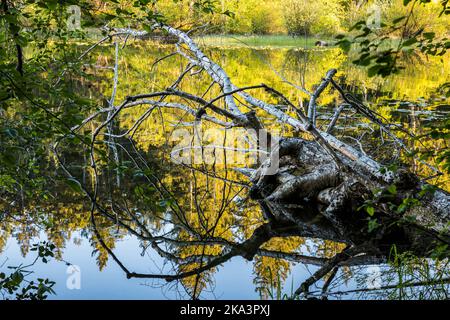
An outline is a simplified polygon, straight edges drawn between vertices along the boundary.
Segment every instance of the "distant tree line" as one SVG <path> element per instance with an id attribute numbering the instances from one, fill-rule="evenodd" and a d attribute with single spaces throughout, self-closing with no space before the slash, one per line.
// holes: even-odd
<path id="1" fill-rule="evenodd" d="M 174 1 L 170 0 L 160 0 L 155 3 L 155 9 L 165 16 L 169 24 L 178 25 L 194 24 L 200 21 L 211 24 L 210 33 L 241 34 L 288 34 L 293 36 L 316 35 L 334 35 L 344 32 L 349 31 L 354 24 L 361 20 L 367 20 L 377 27 L 381 27 L 394 19 L 399 18 L 407 13 L 409 9 L 402 0 L 317 0 L 313 1 L 303 0 L 274 0 L 270 1 L 250 0 L 220 0 L 211 2 L 221 15 L 211 15 L 203 10 L 197 10 L 193 0 Z M 415 8 L 413 28 L 409 31 L 413 32 L 421 28 L 432 30 L 438 34 L 446 34 L 450 28 L 450 20 L 448 16 L 438 18 L 442 4 L 438 1 L 427 0 Z"/>

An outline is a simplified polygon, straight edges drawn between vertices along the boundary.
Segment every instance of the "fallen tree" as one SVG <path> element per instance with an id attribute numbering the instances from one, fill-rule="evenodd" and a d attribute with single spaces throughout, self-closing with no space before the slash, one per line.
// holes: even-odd
<path id="1" fill-rule="evenodd" d="M 386 262 L 393 243 L 402 251 L 410 251 L 420 257 L 428 257 L 437 243 L 450 244 L 450 195 L 445 191 L 431 186 L 404 168 L 393 172 L 364 153 L 333 135 L 333 130 L 343 109 L 350 108 L 380 127 L 380 132 L 401 148 L 407 148 L 379 115 L 342 89 L 334 79 L 336 69 L 329 70 L 314 91 L 295 86 L 310 98 L 307 112 L 296 106 L 277 90 L 264 84 L 240 88 L 234 85 L 227 73 L 217 64 L 209 59 L 186 33 L 166 25 L 156 24 L 152 27 L 178 39 L 175 52 L 185 58 L 188 64 L 173 85 L 162 91 L 129 96 L 118 105 L 111 104 L 88 117 L 79 126 L 72 128 L 75 133 L 101 115 L 107 116 L 93 132 L 90 144 L 90 160 L 94 175 L 94 190 L 79 182 L 92 204 L 91 219 L 98 240 L 129 277 L 165 279 L 171 281 L 198 275 L 219 265 L 237 255 L 250 260 L 256 255 L 275 257 L 292 261 L 321 265 L 320 269 L 300 286 L 296 294 L 308 292 L 310 286 L 342 265 L 356 265 Z M 178 218 L 177 227 L 183 229 L 192 236 L 192 240 L 184 242 L 169 236 L 154 236 L 140 219 L 122 207 L 123 215 L 131 219 L 132 223 L 117 218 L 118 212 L 112 213 L 98 202 L 98 179 L 95 146 L 100 135 L 107 136 L 111 145 L 120 144 L 116 141 L 129 135 L 158 108 L 179 109 L 191 115 L 197 121 L 208 121 L 226 129 L 237 127 L 263 132 L 272 143 L 267 159 L 254 168 L 235 168 L 249 178 L 251 185 L 249 195 L 260 204 L 267 222 L 258 228 L 251 237 L 242 242 L 233 242 L 214 236 L 200 234 L 186 223 L 183 210 L 175 203 L 170 207 Z M 176 274 L 143 274 L 130 271 L 104 242 L 94 219 L 96 214 L 101 214 L 144 241 L 148 241 L 161 256 L 177 263 L 189 261 L 201 262 L 197 268 Z M 309 237 L 345 243 L 348 247 L 330 260 L 262 249 L 262 245 L 272 238 L 288 236 Z M 207 74 L 221 89 L 221 94 L 213 99 L 207 100 L 200 96 L 178 89 L 179 82 L 194 69 Z M 325 131 L 317 128 L 317 101 L 323 91 L 331 85 L 339 92 L 344 103 L 336 111 Z M 277 138 L 266 130 L 255 113 L 261 110 L 276 118 L 279 123 L 288 125 L 306 134 L 305 138 Z M 160 243 L 169 243 L 175 248 L 190 245 L 221 246 L 221 254 L 208 256 L 202 255 L 183 258 L 162 248 Z M 143 105 L 150 106 L 129 130 L 114 134 L 111 124 L 125 109 Z M 279 98 L 287 106 L 295 110 L 295 117 L 275 106 L 250 95 L 249 90 L 263 90 Z M 110 39 L 127 38 L 148 38 L 148 32 L 128 29 L 108 29 L 107 34 L 97 45 Z M 377 218 L 378 227 L 369 231 L 364 208 Z M 163 197 L 168 190 L 154 177 L 148 176 L 148 182 L 157 187 Z M 70 178 L 75 177 L 61 160 L 61 164 Z M 244 103 L 251 108 L 251 112 L 242 112 Z M 218 107 L 218 101 L 224 101 L 225 107 Z M 59 158 L 58 141 L 54 149 Z M 184 101 L 195 103 L 194 108 Z M 167 98 L 180 100 L 167 102 Z"/>

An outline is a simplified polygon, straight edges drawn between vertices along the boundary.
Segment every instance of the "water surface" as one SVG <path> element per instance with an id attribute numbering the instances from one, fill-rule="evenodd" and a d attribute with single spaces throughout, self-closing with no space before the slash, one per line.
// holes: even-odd
<path id="1" fill-rule="evenodd" d="M 425 61 L 410 56 L 410 65 L 403 73 L 387 79 L 366 77 L 365 70 L 354 67 L 350 58 L 336 48 L 327 49 L 222 47 L 205 47 L 205 52 L 226 70 L 236 85 L 243 86 L 264 83 L 281 91 L 293 102 L 301 106 L 307 103 L 306 97 L 282 79 L 310 88 L 318 83 L 330 68 L 338 69 L 337 79 L 348 90 L 392 123 L 400 124 L 417 135 L 426 134 L 430 127 L 449 117 L 450 103 L 437 89 L 449 79 L 450 59 Z M 57 258 L 46 264 L 39 263 L 33 267 L 34 277 L 48 277 L 56 282 L 56 299 L 157 299 L 189 297 L 194 285 L 192 279 L 168 284 L 163 280 L 127 279 L 124 273 L 93 238 L 89 210 L 89 202 L 62 183 L 56 183 L 49 198 L 27 201 L 14 217 L 4 214 L 0 227 L 1 270 L 33 259 L 35 253 L 29 251 L 31 244 L 48 239 L 57 246 Z M 217 176 L 226 177 L 225 181 L 174 164 L 168 155 L 176 142 L 171 140 L 174 127 L 193 131 L 192 119 L 179 112 L 163 110 L 146 119 L 132 137 L 135 147 L 149 166 L 147 170 L 159 178 L 176 198 L 182 208 L 189 212 L 188 218 L 193 225 L 199 225 L 196 203 L 201 203 L 203 215 L 214 220 L 223 202 L 230 202 L 221 214 L 221 220 L 216 234 L 228 239 L 246 239 L 264 220 L 259 206 L 247 198 L 246 179 L 233 169 L 240 163 L 218 164 L 209 169 Z M 292 295 L 293 290 L 317 268 L 266 257 L 256 257 L 252 263 L 237 257 L 208 272 L 202 280 L 200 298 L 221 299 L 281 298 Z M 178 57 L 170 57 L 153 67 L 155 59 L 174 51 L 173 47 L 147 43 L 132 43 L 120 51 L 119 85 L 116 100 L 116 105 L 129 95 L 162 90 L 172 83 L 185 66 L 185 61 Z M 143 217 L 153 231 L 163 233 L 166 228 L 174 227 L 171 223 L 157 220 L 161 215 L 172 219 L 167 203 L 156 197 L 155 192 L 135 171 L 123 168 L 120 185 L 115 182 L 116 174 L 120 168 L 105 167 L 101 177 L 101 201 L 106 204 L 111 202 L 126 203 L 133 212 Z M 189 266 L 173 265 L 148 247 L 145 251 L 145 243 L 109 222 L 99 219 L 100 229 L 108 244 L 129 268 L 140 272 L 165 273 L 189 269 Z M 90 56 L 89 79 L 74 79 L 73 89 L 99 102 L 100 107 L 112 92 L 114 53 L 112 46 L 102 47 Z M 291 237 L 271 240 L 265 247 L 274 250 L 299 253 L 328 258 L 343 248 L 342 244 L 319 240 Z M 383 266 L 362 268 L 342 268 L 335 290 L 346 290 L 368 286 L 366 275 L 378 274 Z M 376 144 L 376 132 L 363 141 L 375 158 L 387 163 L 398 157 L 414 172 L 422 176 L 430 176 L 432 172 L 418 161 L 399 154 L 378 152 L 371 144 Z M 82 146 L 63 145 L 66 164 L 75 171 L 80 179 L 89 185 L 90 173 Z M 359 137 L 371 124 L 349 110 L 336 128 L 337 135 L 352 142 L 344 136 Z M 212 98 L 219 92 L 215 87 L 208 89 L 211 81 L 199 73 L 183 80 L 181 87 L 186 91 Z M 324 125 L 340 102 L 336 92 L 327 90 L 320 98 L 320 123 Z M 445 148 L 445 141 L 424 137 L 420 142 L 400 133 L 408 146 L 421 152 L 434 148 Z M 115 125 L 117 130 L 127 130 L 148 107 L 142 106 L 126 110 Z M 66 287 L 68 263 L 78 266 L 81 271 L 81 290 L 71 290 Z M 269 116 L 258 111 L 267 129 L 280 129 L 279 133 L 285 136 L 295 136 L 291 129 L 280 125 Z M 254 96 L 275 103 L 282 103 L 267 93 L 255 89 Z M 450 191 L 450 180 L 446 175 L 431 182 Z M 223 141 L 223 130 L 215 136 L 204 137 L 205 141 Z M 182 256 L 198 252 L 199 248 L 181 249 Z M 59 167 L 49 165 L 55 170 L 48 175 L 63 175 Z M 337 295 L 335 298 L 354 298 L 358 295 Z M 135 151 L 128 141 L 122 144 Z M 32 219 L 38 214 L 47 218 Z M 179 239 L 187 237 L 180 232 Z M 4 204 L 5 211 L 10 204 Z"/>

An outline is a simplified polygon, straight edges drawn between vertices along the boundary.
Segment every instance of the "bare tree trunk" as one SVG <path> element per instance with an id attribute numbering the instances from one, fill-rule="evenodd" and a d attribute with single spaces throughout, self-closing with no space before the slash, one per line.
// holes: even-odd
<path id="1" fill-rule="evenodd" d="M 107 119 L 94 130 L 91 143 L 91 166 L 94 172 L 95 190 L 90 192 L 80 183 L 92 205 L 92 222 L 100 242 L 129 277 L 166 279 L 172 281 L 199 274 L 216 267 L 235 256 L 241 256 L 249 260 L 258 255 L 321 265 L 321 269 L 303 284 L 296 293 L 307 291 L 310 285 L 339 266 L 385 262 L 392 244 L 396 244 L 399 251 L 411 251 L 421 257 L 428 257 L 436 242 L 450 244 L 450 194 L 443 190 L 432 188 L 406 169 L 392 172 L 366 154 L 333 135 L 333 128 L 345 106 L 338 107 L 325 132 L 316 127 L 317 111 L 317 99 L 329 84 L 335 87 L 346 103 L 345 107 L 352 108 L 368 119 L 402 149 L 406 146 L 385 125 L 377 114 L 348 94 L 333 80 L 336 70 L 329 70 L 314 92 L 298 87 L 302 92 L 310 96 L 307 114 L 290 102 L 281 92 L 264 84 L 240 88 L 234 85 L 224 69 L 207 57 L 186 33 L 166 25 L 156 24 L 154 28 L 163 30 L 180 41 L 176 45 L 178 54 L 187 59 L 188 65 L 171 87 L 159 92 L 144 93 L 128 97 L 117 106 L 113 104 L 93 114 L 72 130 L 77 131 L 101 114 L 108 114 Z M 148 108 L 126 132 L 115 135 L 109 130 L 109 138 L 123 138 L 138 127 L 157 108 L 178 109 L 193 117 L 196 122 L 207 121 L 224 128 L 243 127 L 251 131 L 260 130 L 273 141 L 277 140 L 263 128 L 255 110 L 265 111 L 279 121 L 307 134 L 308 138 L 282 138 L 270 148 L 270 156 L 256 168 L 238 168 L 237 170 L 249 177 L 251 184 L 249 195 L 260 203 L 266 222 L 256 229 L 252 236 L 240 243 L 236 243 L 220 238 L 198 233 L 187 224 L 185 213 L 176 203 L 170 208 L 179 221 L 176 226 L 192 236 L 192 240 L 181 240 L 166 236 L 154 236 L 138 218 L 126 210 L 121 214 L 129 220 L 130 216 L 137 226 L 133 228 L 130 224 L 121 221 L 98 203 L 98 185 L 94 145 L 98 136 L 102 131 L 110 129 L 110 125 L 123 109 L 147 104 Z M 94 211 L 99 213 L 141 239 L 150 243 L 161 256 L 175 262 L 200 262 L 200 266 L 190 271 L 167 275 L 134 273 L 127 269 L 107 246 L 96 229 Z M 348 247 L 345 251 L 326 261 L 317 258 L 262 249 L 261 246 L 272 238 L 289 236 L 316 238 L 346 243 Z M 221 94 L 209 102 L 200 96 L 176 89 L 179 83 L 193 67 L 206 73 L 221 89 Z M 169 244 L 170 248 L 195 245 L 220 246 L 223 250 L 216 256 L 200 256 L 178 257 L 175 249 L 162 250 L 161 243 Z M 264 90 L 277 96 L 296 112 L 296 116 L 290 115 L 276 106 L 256 98 L 247 92 L 254 89 Z M 107 29 L 109 35 L 100 41 L 97 45 L 113 37 L 123 36 L 141 38 L 149 37 L 147 32 L 128 29 Z M 156 178 L 145 176 L 163 197 L 167 194 L 167 189 L 160 187 Z M 250 112 L 242 112 L 240 100 L 254 109 Z M 376 220 L 376 227 L 368 228 L 368 218 Z M 222 99 L 227 107 L 221 108 L 215 103 Z M 68 175 L 73 178 L 68 169 L 61 163 Z M 169 102 L 163 101 L 166 97 L 174 98 Z"/>

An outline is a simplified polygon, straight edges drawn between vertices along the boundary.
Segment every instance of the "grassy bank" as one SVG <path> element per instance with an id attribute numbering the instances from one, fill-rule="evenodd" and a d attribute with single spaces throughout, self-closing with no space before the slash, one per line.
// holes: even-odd
<path id="1" fill-rule="evenodd" d="M 207 36 L 195 37 L 195 40 L 199 43 L 209 46 L 228 47 L 263 47 L 286 48 L 310 48 L 314 47 L 317 40 L 327 41 L 329 43 L 333 43 L 333 40 L 313 37 L 293 37 L 285 35 L 266 35 L 262 36 L 252 35 L 209 35 Z"/>
<path id="2" fill-rule="evenodd" d="M 193 36 L 194 39 L 198 44 L 213 47 L 243 47 L 266 48 L 306 48 L 306 49 L 315 47 L 316 41 L 321 40 L 331 44 L 336 43 L 335 39 L 323 37 L 294 37 L 286 35 L 245 35 L 223 34 L 218 35 L 211 35 Z M 87 28 L 85 29 L 87 40 L 99 40 L 104 37 L 101 31 L 96 28 Z"/>
<path id="3" fill-rule="evenodd" d="M 337 41 L 331 38 L 321 37 L 294 37 L 286 35 L 244 35 L 222 34 L 220 35 L 211 35 L 193 36 L 193 38 L 198 44 L 213 47 L 235 47 L 237 48 L 241 47 L 264 48 L 303 48 L 307 49 L 316 47 L 315 43 L 319 40 L 327 42 L 330 46 Z M 100 30 L 95 28 L 85 29 L 86 33 L 86 40 L 99 40 L 103 38 L 103 36 Z M 166 44 L 163 42 L 158 42 L 160 44 Z M 79 38 L 76 43 L 80 43 Z M 146 40 L 151 42 L 152 40 Z"/>

